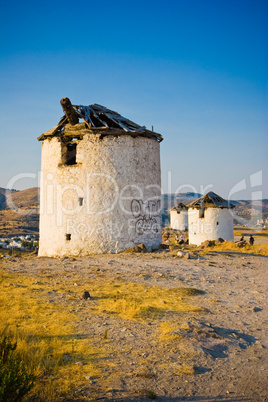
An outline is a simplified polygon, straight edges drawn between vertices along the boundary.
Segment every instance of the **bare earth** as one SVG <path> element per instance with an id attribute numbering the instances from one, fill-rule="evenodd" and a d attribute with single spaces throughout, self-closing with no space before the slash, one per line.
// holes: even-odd
<path id="1" fill-rule="evenodd" d="M 266 299 L 267 281 L 267 257 L 233 252 L 211 252 L 203 257 L 187 260 L 172 256 L 170 252 L 139 254 L 104 255 L 75 258 L 54 259 L 33 257 L 28 259 L 13 258 L 5 259 L 2 264 L 6 269 L 17 272 L 26 272 L 39 279 L 45 276 L 58 283 L 75 275 L 76 287 L 75 291 L 82 295 L 83 289 L 83 282 L 85 278 L 94 279 L 101 285 L 101 279 L 118 279 L 169 288 L 180 287 L 191 287 L 203 290 L 205 294 L 194 296 L 190 302 L 207 310 L 197 313 L 184 313 L 173 315 L 171 311 L 168 317 L 179 324 L 173 335 L 179 335 L 179 340 L 168 340 L 159 342 L 159 327 L 161 319 L 145 323 L 115 318 L 111 315 L 94 316 L 87 320 L 86 312 L 91 301 L 81 299 L 70 301 L 69 307 L 77 310 L 76 333 L 84 333 L 98 342 L 107 328 L 109 341 L 104 345 L 108 352 L 108 361 L 115 363 L 107 369 L 105 360 L 101 364 L 103 375 L 92 384 L 86 383 L 77 390 L 77 399 L 93 401 L 99 400 L 114 401 L 149 401 L 149 398 L 142 395 L 141 390 L 152 390 L 157 396 L 157 401 L 267 401 L 267 303 Z M 50 292 L 49 299 L 53 298 L 58 302 L 66 302 L 62 294 Z M 183 372 L 184 365 L 191 369 L 188 374 Z"/>

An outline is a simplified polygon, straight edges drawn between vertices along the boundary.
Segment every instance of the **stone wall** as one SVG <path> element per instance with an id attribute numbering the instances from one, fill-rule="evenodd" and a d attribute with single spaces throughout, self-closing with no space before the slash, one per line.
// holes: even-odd
<path id="1" fill-rule="evenodd" d="M 199 217 L 200 213 L 200 209 L 188 208 L 189 234 L 189 244 L 200 245 L 203 241 L 210 240 L 216 240 L 217 238 L 221 238 L 225 240 L 234 241 L 233 224 L 233 218 L 231 210 L 227 208 L 206 208 L 204 211 L 204 217 L 202 218 Z"/>
<path id="2" fill-rule="evenodd" d="M 129 135 L 109 136 L 100 139 L 98 135 L 89 134 L 83 136 L 82 140 L 77 140 L 76 153 L 76 165 L 66 165 L 66 145 L 58 138 L 47 139 L 43 141 L 42 148 L 40 208 L 40 239 L 39 256 L 46 256 L 83 255 L 94 253 L 116 253 L 143 242 L 148 249 L 157 248 L 161 243 L 161 195 L 160 150 L 159 143 L 154 139 L 138 137 L 134 138 Z"/>
<path id="3" fill-rule="evenodd" d="M 180 212 L 174 211 L 176 210 L 171 210 L 170 213 L 170 227 L 177 230 L 184 231 L 188 226 L 188 211 L 186 210 L 181 210 Z"/>

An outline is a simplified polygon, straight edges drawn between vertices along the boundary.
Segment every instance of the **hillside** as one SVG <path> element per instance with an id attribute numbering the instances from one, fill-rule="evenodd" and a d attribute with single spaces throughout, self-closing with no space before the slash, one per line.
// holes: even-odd
<path id="1" fill-rule="evenodd" d="M 11 194 L 13 194 L 18 191 L 16 190 L 11 190 L 3 188 L 0 187 L 0 211 L 6 208 L 6 203 L 7 197 Z"/>
<path id="2" fill-rule="evenodd" d="M 12 190 L 0 188 L 0 237 L 8 237 L 25 234 L 38 234 L 39 228 L 39 188 L 35 187 L 20 191 Z M 264 220 L 268 218 L 268 199 L 257 201 L 245 200 L 235 201 L 231 201 L 235 207 L 233 211 L 235 219 L 235 224 L 242 224 L 246 226 L 255 226 L 258 220 Z M 162 194 L 162 208 L 163 226 L 169 226 L 169 209 L 176 205 L 180 201 L 186 204 L 201 196 L 201 194 L 188 192 L 190 193 L 170 194 Z"/>
<path id="3" fill-rule="evenodd" d="M 247 226 L 254 226 L 258 224 L 258 220 L 266 220 L 268 217 L 268 199 L 267 199 L 253 201 L 251 200 L 231 200 L 231 202 L 234 206 L 233 212 L 234 216 L 234 223 Z M 187 193 L 182 194 L 162 194 L 162 211 L 163 225 L 168 226 L 170 222 L 169 217 L 169 209 L 181 202 L 185 203 L 186 205 L 191 202 L 195 199 L 201 197 L 201 194 Z"/>
<path id="4" fill-rule="evenodd" d="M 39 188 L 32 188 L 20 191 L 12 191 L 0 188 L 0 237 L 8 237 L 26 234 L 38 234 L 39 228 Z"/>

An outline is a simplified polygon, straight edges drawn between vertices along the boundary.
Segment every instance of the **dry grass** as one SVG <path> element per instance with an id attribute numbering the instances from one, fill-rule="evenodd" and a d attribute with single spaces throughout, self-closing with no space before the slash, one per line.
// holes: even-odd
<path id="1" fill-rule="evenodd" d="M 236 251 L 241 253 L 245 253 L 268 256 L 268 244 L 261 244 L 250 246 L 252 245 L 246 244 L 245 246 L 241 247 L 238 246 L 237 243 L 229 242 L 226 241 L 220 245 L 216 246 L 213 247 L 213 251 Z"/>
<path id="2" fill-rule="evenodd" d="M 181 336 L 174 331 L 178 330 L 178 324 L 173 322 L 164 322 L 160 324 L 160 328 L 159 326 L 160 331 L 159 340 L 167 342 L 177 340 L 181 338 Z"/>
<path id="3" fill-rule="evenodd" d="M 242 236 L 242 231 L 238 230 L 234 230 L 234 236 Z"/>
<path id="4" fill-rule="evenodd" d="M 198 374 L 198 370 L 197 367 L 190 365 L 184 364 L 180 367 L 179 367 L 176 374 L 191 375 L 193 375 Z"/>
<path id="5" fill-rule="evenodd" d="M 21 273 L 17 274 L 9 273 L 0 268 L 0 333 L 10 334 L 18 343 L 18 349 L 29 366 L 34 367 L 37 378 L 36 384 L 30 395 L 38 396 L 40 401 L 61 400 L 67 395 L 72 395 L 72 390 L 85 383 L 85 376 L 101 377 L 103 361 L 112 351 L 108 331 L 93 341 L 84 333 L 78 332 L 76 325 L 82 315 L 87 317 L 111 315 L 119 320 L 126 320 L 139 321 L 145 323 L 154 320 L 159 320 L 163 337 L 159 337 L 159 342 L 172 339 L 172 327 L 163 328 L 169 324 L 160 322 L 169 318 L 169 314 L 205 311 L 199 307 L 195 306 L 188 300 L 192 297 L 203 293 L 198 290 L 191 288 L 176 288 L 168 289 L 120 280 L 109 280 L 101 279 L 101 287 L 99 281 L 82 279 L 84 289 L 88 289 L 92 297 L 90 301 L 81 301 L 81 287 L 73 285 L 81 279 L 78 274 L 62 271 L 61 280 L 57 282 L 59 277 L 54 277 L 52 271 L 39 270 L 38 281 L 34 278 Z M 80 313 L 75 309 L 82 304 Z M 105 346 L 108 341 L 109 345 L 108 350 Z M 59 298 L 52 298 L 56 293 Z M 83 361 L 83 365 L 75 364 Z M 117 374 L 120 376 L 120 367 Z"/>
<path id="6" fill-rule="evenodd" d="M 17 349 L 29 366 L 34 367 L 37 378 L 36 385 L 30 394 L 39 396 L 41 401 L 56 400 L 62 395 L 70 393 L 73 388 L 83 382 L 85 375 L 96 375 L 100 372 L 95 367 L 96 356 L 100 355 L 101 351 L 91 344 L 90 340 L 77 335 L 72 324 L 76 318 L 74 313 L 67 312 L 65 307 L 50 303 L 35 292 L 42 287 L 34 284 L 33 278 L 20 275 L 8 274 L 1 269 L 0 280 L 0 312 L 1 316 L 0 333 L 8 334 L 18 342 Z M 84 365 L 77 365 L 77 361 L 83 361 Z"/>
<path id="7" fill-rule="evenodd" d="M 201 291 L 191 288 L 176 288 L 168 289 L 155 286 L 150 286 L 134 282 L 116 281 L 102 280 L 101 287 L 94 282 L 87 283 L 88 288 L 92 290 L 96 303 L 90 307 L 91 311 L 98 314 L 111 314 L 118 317 L 129 320 L 135 320 L 142 321 L 158 319 L 164 316 L 168 312 L 190 312 L 201 311 L 200 307 L 193 306 L 188 300 L 190 296 L 194 296 L 202 293 Z"/>
<path id="8" fill-rule="evenodd" d="M 213 250 L 214 251 L 235 251 L 241 253 L 253 254 L 258 255 L 263 255 L 268 256 L 268 244 L 256 244 L 252 246 L 247 243 L 242 247 L 238 247 L 237 243 L 226 241 L 219 245 L 206 248 L 201 248 L 194 245 L 184 245 L 183 247 L 179 246 L 171 246 L 171 254 L 176 256 L 177 251 L 183 248 L 184 252 L 188 252 L 194 257 L 200 255 L 207 255 L 209 251 Z M 258 240 L 262 238 L 261 236 L 258 236 Z"/>

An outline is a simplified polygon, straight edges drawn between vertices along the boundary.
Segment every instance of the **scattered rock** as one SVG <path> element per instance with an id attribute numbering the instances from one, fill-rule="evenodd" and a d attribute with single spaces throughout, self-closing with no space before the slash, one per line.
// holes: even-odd
<path id="1" fill-rule="evenodd" d="M 145 245 L 143 244 L 139 244 L 139 245 L 131 247 L 123 251 L 123 253 L 144 253 L 148 252 L 148 251 Z"/>
<path id="2" fill-rule="evenodd" d="M 240 248 L 244 247 L 246 245 L 246 241 L 240 241 L 235 244 Z"/>
<path id="3" fill-rule="evenodd" d="M 84 291 L 82 297 L 84 300 L 91 299 L 91 297 L 88 291 Z"/>
<path id="4" fill-rule="evenodd" d="M 201 248 L 213 247 L 212 246 L 212 241 L 208 240 L 205 241 L 201 243 Z"/>
<path id="5" fill-rule="evenodd" d="M 215 245 L 219 245 L 224 242 L 224 239 L 220 238 L 219 238 L 215 241 Z"/>
<path id="6" fill-rule="evenodd" d="M 148 252 L 148 251 L 145 245 L 144 244 L 140 244 L 136 247 L 139 247 L 142 251 L 143 252 Z"/>
<path id="7" fill-rule="evenodd" d="M 253 310 L 253 312 L 258 312 L 262 311 L 262 308 L 254 307 Z"/>
<path id="8" fill-rule="evenodd" d="M 86 374 L 85 379 L 90 381 L 91 384 L 96 384 L 96 380 L 95 382 L 92 377 L 90 376 L 92 375 L 87 375 Z"/>
<path id="9" fill-rule="evenodd" d="M 85 364 L 81 361 L 79 361 L 74 364 L 81 366 L 82 366 Z"/>
<path id="10" fill-rule="evenodd" d="M 182 252 L 184 251 L 179 250 L 177 253 L 177 256 L 180 257 L 184 257 L 186 253 Z"/>
<path id="11" fill-rule="evenodd" d="M 190 254 L 181 250 L 180 249 L 177 253 L 177 256 L 181 258 L 189 259 L 191 258 Z"/>
<path id="12" fill-rule="evenodd" d="M 64 353 L 62 357 L 62 358 L 64 361 L 68 361 L 73 359 L 71 355 L 68 353 Z"/>
<path id="13" fill-rule="evenodd" d="M 161 250 L 169 250 L 169 245 L 167 244 L 161 244 L 160 247 Z"/>

